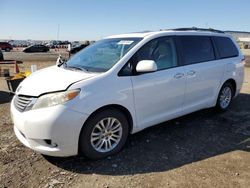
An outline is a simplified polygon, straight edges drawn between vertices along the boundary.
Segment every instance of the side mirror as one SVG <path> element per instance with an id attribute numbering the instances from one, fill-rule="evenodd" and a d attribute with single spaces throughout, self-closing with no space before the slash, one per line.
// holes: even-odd
<path id="1" fill-rule="evenodd" d="M 141 60 L 143 61 L 139 61 L 136 67 L 136 71 L 139 73 L 153 72 L 157 71 L 157 66 L 155 62 L 156 61 L 150 60 Z"/>

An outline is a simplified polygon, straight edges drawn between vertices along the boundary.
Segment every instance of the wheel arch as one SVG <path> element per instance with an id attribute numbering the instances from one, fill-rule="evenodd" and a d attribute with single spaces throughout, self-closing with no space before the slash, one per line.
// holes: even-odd
<path id="1" fill-rule="evenodd" d="M 236 81 L 232 78 L 229 79 L 226 80 L 226 82 L 225 80 L 221 87 L 222 88 L 225 83 L 229 83 L 232 85 L 233 89 L 233 93 L 234 91 L 233 96 L 234 97 L 235 96 L 237 87 Z"/>
<path id="2" fill-rule="evenodd" d="M 129 110 L 125 107 L 121 105 L 117 104 L 108 104 L 110 105 L 106 105 L 99 108 L 92 113 L 91 114 L 88 118 L 87 120 L 86 123 L 89 119 L 90 118 L 97 113 L 101 111 L 103 111 L 107 109 L 113 109 L 118 110 L 123 113 L 126 117 L 128 121 L 129 125 L 129 134 L 132 131 L 133 127 L 133 118 Z"/>
<path id="3" fill-rule="evenodd" d="M 86 124 L 91 118 L 92 117 L 96 114 L 107 109 L 113 109 L 118 110 L 123 113 L 126 117 L 128 121 L 129 127 L 129 133 L 130 135 L 133 129 L 133 118 L 131 114 L 127 108 L 121 105 L 117 104 L 108 104 L 110 105 L 106 105 L 99 108 L 92 112 L 85 122 L 84 123 L 79 134 L 78 141 L 78 153 L 80 152 L 79 148 L 80 144 L 79 145 L 80 140 L 80 136 L 84 127 Z"/>

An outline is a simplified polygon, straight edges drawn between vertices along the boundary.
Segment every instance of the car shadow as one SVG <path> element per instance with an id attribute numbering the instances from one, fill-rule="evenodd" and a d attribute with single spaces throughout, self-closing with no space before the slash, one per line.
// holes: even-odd
<path id="1" fill-rule="evenodd" d="M 12 96 L 9 92 L 1 91 L 0 92 L 0 104 L 9 103 L 11 100 L 13 96 L 13 94 Z"/>
<path id="2" fill-rule="evenodd" d="M 78 173 L 87 174 L 124 175 L 167 171 L 181 166 L 229 152 L 239 150 L 250 151 L 250 94 L 239 94 L 228 111 L 220 114 L 213 109 L 208 109 L 196 112 L 177 119 L 160 124 L 130 136 L 125 147 L 122 151 L 115 155 L 102 160 L 92 161 L 80 156 L 64 158 L 48 157 L 44 157 L 51 163 L 63 169 Z"/>

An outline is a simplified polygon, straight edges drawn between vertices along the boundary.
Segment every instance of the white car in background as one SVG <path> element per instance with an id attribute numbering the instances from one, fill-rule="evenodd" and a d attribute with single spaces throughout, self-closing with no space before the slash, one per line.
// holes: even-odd
<path id="1" fill-rule="evenodd" d="M 32 149 L 46 155 L 57 156 L 71 156 L 81 153 L 92 159 L 102 158 L 118 152 L 124 145 L 129 134 L 135 133 L 153 125 L 205 108 L 216 107 L 221 110 L 227 110 L 233 99 L 239 92 L 242 86 L 244 74 L 244 57 L 231 36 L 216 30 L 197 29 L 191 28 L 151 32 L 135 33 L 111 36 L 99 41 L 79 52 L 67 62 L 59 66 L 54 66 L 43 69 L 34 73 L 20 84 L 11 103 L 11 112 L 14 124 L 14 130 L 17 137 L 23 144 Z"/>

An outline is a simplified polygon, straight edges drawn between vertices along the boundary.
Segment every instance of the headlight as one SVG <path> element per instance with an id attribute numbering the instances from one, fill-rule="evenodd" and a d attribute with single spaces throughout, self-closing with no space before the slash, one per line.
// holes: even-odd
<path id="1" fill-rule="evenodd" d="M 77 96 L 80 92 L 80 89 L 75 89 L 77 90 L 72 90 L 61 92 L 59 92 L 48 94 L 43 95 L 37 99 L 35 103 L 32 108 L 32 109 L 36 109 L 41 108 L 53 106 L 64 103 L 67 101 L 71 100 Z"/>

